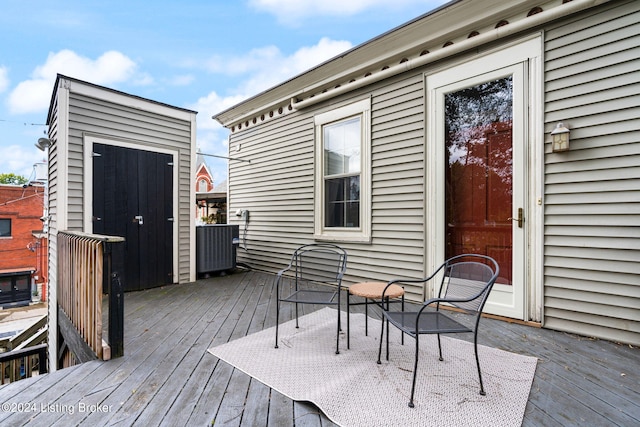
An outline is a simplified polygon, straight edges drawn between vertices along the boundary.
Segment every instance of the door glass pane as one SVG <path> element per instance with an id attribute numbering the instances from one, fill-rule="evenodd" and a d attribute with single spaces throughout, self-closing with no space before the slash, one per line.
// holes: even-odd
<path id="1" fill-rule="evenodd" d="M 446 257 L 467 253 L 477 253 L 491 256 L 499 263 L 501 272 L 498 283 L 512 285 L 512 223 L 510 219 L 512 211 L 513 155 L 512 130 L 513 110 L 513 92 L 512 77 L 507 77 L 463 89 L 445 95 L 445 148 L 446 182 L 445 187 Z"/>

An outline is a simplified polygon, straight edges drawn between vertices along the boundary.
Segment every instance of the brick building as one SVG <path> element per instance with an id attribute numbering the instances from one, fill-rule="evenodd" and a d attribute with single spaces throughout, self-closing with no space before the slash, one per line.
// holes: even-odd
<path id="1" fill-rule="evenodd" d="M 195 212 L 196 224 L 211 223 L 225 224 L 227 220 L 226 206 L 227 182 L 224 181 L 216 186 L 212 175 L 204 159 L 204 155 L 198 154 L 196 161 L 195 192 L 196 192 L 196 210 Z"/>
<path id="2" fill-rule="evenodd" d="M 41 186 L 30 186 L 26 187 L 9 185 L 0 185 L 0 306 L 7 307 L 28 303 L 31 299 L 33 286 L 36 285 L 40 296 L 44 297 L 46 291 L 47 273 L 47 240 L 42 231 L 43 225 L 42 221 L 44 204 L 45 188 Z"/>

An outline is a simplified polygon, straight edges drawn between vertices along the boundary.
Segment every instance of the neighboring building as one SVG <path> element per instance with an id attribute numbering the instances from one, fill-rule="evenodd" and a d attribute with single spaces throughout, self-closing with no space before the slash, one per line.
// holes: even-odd
<path id="1" fill-rule="evenodd" d="M 0 307 L 7 307 L 27 304 L 31 301 L 34 288 L 42 295 L 42 288 L 47 279 L 47 238 L 42 236 L 45 188 L 41 186 L 24 186 L 0 185 Z"/>
<path id="2" fill-rule="evenodd" d="M 227 180 L 215 186 L 213 177 L 208 167 L 202 154 L 198 154 L 196 160 L 195 190 L 196 194 L 196 215 L 195 213 L 196 224 L 209 224 L 213 223 L 220 224 L 225 224 L 227 217 L 226 205 L 227 193 Z"/>
<path id="3" fill-rule="evenodd" d="M 214 116 L 231 131 L 229 149 L 238 160 L 229 160 L 229 211 L 252 211 L 239 261 L 274 273 L 287 263 L 294 246 L 315 241 L 334 241 L 349 250 L 347 282 L 425 277 L 448 256 L 467 251 L 487 253 L 499 261 L 502 273 L 486 307 L 491 314 L 540 323 L 544 327 L 640 345 L 640 48 L 640 2 L 633 0 L 511 0 L 456 0 L 350 50 L 306 72 Z M 570 147 L 552 144 L 554 129 L 570 130 Z M 434 290 L 407 286 L 408 297 L 417 300 Z"/>
<path id="4" fill-rule="evenodd" d="M 198 154 L 196 158 L 196 168 L 195 189 L 196 193 L 207 193 L 213 190 L 214 185 L 214 181 L 209 169 L 206 163 L 202 154 Z"/>
<path id="5" fill-rule="evenodd" d="M 196 151 L 196 112 L 163 104 L 58 74 L 54 87 L 47 119 L 50 144 L 48 152 L 49 177 L 50 294 L 49 331 L 57 331 L 56 294 L 57 256 L 56 252 L 57 232 L 65 230 L 125 237 L 126 242 L 113 248 L 113 268 L 120 273 L 125 290 L 136 290 L 176 283 L 195 281 L 195 230 L 193 224 L 196 197 L 193 191 Z M 57 348 L 56 332 L 49 334 L 49 348 Z"/>

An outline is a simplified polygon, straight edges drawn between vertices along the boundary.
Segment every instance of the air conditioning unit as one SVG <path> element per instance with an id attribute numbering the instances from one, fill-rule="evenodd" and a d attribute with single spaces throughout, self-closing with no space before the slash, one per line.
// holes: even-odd
<path id="1" fill-rule="evenodd" d="M 208 225 L 196 226 L 196 270 L 198 274 L 216 272 L 234 269 L 236 266 L 236 252 L 239 235 L 239 226 L 226 224 L 212 224 Z"/>

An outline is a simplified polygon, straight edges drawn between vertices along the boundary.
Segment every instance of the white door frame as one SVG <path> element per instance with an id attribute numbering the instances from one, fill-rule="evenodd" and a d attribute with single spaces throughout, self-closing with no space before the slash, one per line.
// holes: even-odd
<path id="1" fill-rule="evenodd" d="M 426 235 L 425 250 L 431 272 L 444 261 L 445 247 L 444 178 L 445 174 L 444 155 L 444 94 L 477 84 L 507 76 L 513 75 L 514 100 L 513 135 L 514 142 L 520 140 L 522 144 L 514 144 L 513 149 L 514 174 L 513 179 L 514 196 L 512 217 L 517 217 L 517 208 L 524 207 L 525 221 L 523 229 L 514 228 L 513 241 L 513 257 L 514 287 L 496 284 L 485 307 L 485 312 L 523 320 L 537 320 L 541 318 L 542 292 L 541 273 L 542 211 L 541 207 L 542 175 L 541 156 L 543 152 L 541 114 L 541 38 L 535 37 L 520 43 L 514 44 L 438 71 L 426 76 L 427 120 L 426 143 Z M 429 296 L 433 296 L 434 289 L 425 289 Z"/>

